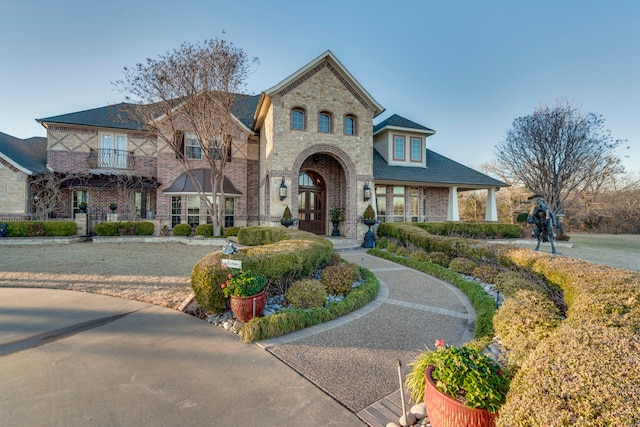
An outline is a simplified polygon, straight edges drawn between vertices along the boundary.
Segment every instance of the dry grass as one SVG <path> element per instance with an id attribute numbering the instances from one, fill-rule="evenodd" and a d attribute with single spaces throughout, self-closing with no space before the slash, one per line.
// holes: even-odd
<path id="1" fill-rule="evenodd" d="M 150 303 L 175 309 L 191 294 L 190 275 L 194 264 L 204 255 L 220 248 L 213 246 L 188 246 L 178 243 L 78 243 L 74 244 L 19 245 L 0 246 L 0 287 L 24 287 L 62 289 L 103 294 Z"/>

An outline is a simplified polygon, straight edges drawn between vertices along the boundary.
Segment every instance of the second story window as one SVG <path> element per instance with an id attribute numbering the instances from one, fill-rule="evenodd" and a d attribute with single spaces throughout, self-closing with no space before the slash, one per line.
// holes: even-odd
<path id="1" fill-rule="evenodd" d="M 291 111 L 291 129 L 302 130 L 306 129 L 305 128 L 305 115 L 304 110 L 300 109 L 301 108 L 296 108 Z"/>
<path id="2" fill-rule="evenodd" d="M 196 134 L 190 133 L 185 133 L 185 156 L 187 159 L 191 159 L 202 160 L 202 155 L 201 148 L 198 140 L 195 135 Z"/>
<path id="3" fill-rule="evenodd" d="M 411 142 L 410 151 L 411 149 L 410 158 L 411 162 L 422 162 L 422 139 L 420 138 L 415 137 L 411 137 Z"/>
<path id="4" fill-rule="evenodd" d="M 103 132 L 99 132 L 99 140 L 98 167 L 107 168 L 126 168 L 127 166 L 128 155 L 127 148 L 127 138 L 126 134 Z"/>
<path id="5" fill-rule="evenodd" d="M 355 135 L 356 133 L 356 124 L 355 117 L 351 116 L 352 115 L 348 115 L 344 117 L 344 134 L 347 135 Z"/>
<path id="6" fill-rule="evenodd" d="M 404 161 L 405 159 L 405 137 L 403 136 L 394 136 L 393 139 L 393 159 L 395 160 L 399 160 Z"/>
<path id="7" fill-rule="evenodd" d="M 328 113 L 324 112 L 319 114 L 318 121 L 318 132 L 323 133 L 331 133 L 331 115 Z"/>

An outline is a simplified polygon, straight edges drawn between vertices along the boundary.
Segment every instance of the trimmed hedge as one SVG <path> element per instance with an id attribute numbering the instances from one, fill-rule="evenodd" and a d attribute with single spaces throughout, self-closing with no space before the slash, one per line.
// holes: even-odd
<path id="1" fill-rule="evenodd" d="M 154 227 L 153 222 L 143 221 L 134 222 L 130 221 L 122 221 L 120 222 L 104 222 L 94 225 L 93 231 L 99 236 L 111 236 L 134 235 L 153 235 Z"/>
<path id="2" fill-rule="evenodd" d="M 501 407 L 497 427 L 610 426 L 640 426 L 640 412 L 637 407 L 640 394 L 640 337 L 624 328 L 607 327 L 599 325 L 579 326 L 564 324 L 530 354 L 514 377 L 505 404 Z"/>
<path id="3" fill-rule="evenodd" d="M 291 287 L 286 291 L 285 298 L 288 304 L 292 307 L 302 309 L 318 308 L 323 306 L 327 300 L 327 295 L 323 286 L 317 279 L 303 279 L 293 283 Z"/>
<path id="4" fill-rule="evenodd" d="M 57 237 L 76 236 L 76 224 L 72 221 L 0 221 L 1 224 L 7 224 L 7 237 Z"/>
<path id="5" fill-rule="evenodd" d="M 290 281 L 305 278 L 313 271 L 328 264 L 332 257 L 333 251 L 333 246 L 330 241 L 320 238 L 310 233 L 300 231 L 280 233 L 279 228 L 261 227 L 247 227 L 240 231 L 248 230 L 247 234 L 251 236 L 262 236 L 268 241 L 274 240 L 274 235 L 284 238 L 294 237 L 301 238 L 307 238 L 309 240 L 283 240 L 270 244 L 239 249 L 238 253 L 234 255 L 225 255 L 223 258 L 241 260 L 243 269 L 265 277 L 271 282 L 282 281 Z M 221 312 L 226 308 L 227 300 L 223 295 L 219 285 L 225 281 L 228 273 L 221 265 L 222 254 L 218 251 L 207 255 L 198 261 L 192 271 L 192 286 L 196 299 L 205 309 L 215 312 Z M 269 234 L 269 230 L 274 230 L 275 234 Z M 253 228 L 260 230 L 249 230 Z"/>
<path id="6" fill-rule="evenodd" d="M 454 237 L 461 237 L 475 239 L 491 239 L 514 238 L 519 238 L 523 228 L 519 225 L 492 223 L 478 223 L 456 222 L 429 222 L 427 223 L 413 223 L 414 225 L 435 235 Z"/>
<path id="7" fill-rule="evenodd" d="M 195 228 L 194 235 L 196 236 L 213 237 L 213 224 L 200 224 Z"/>
<path id="8" fill-rule="evenodd" d="M 174 236 L 178 236 L 187 237 L 191 236 L 192 231 L 192 227 L 188 224 L 184 224 L 180 223 L 182 224 L 176 224 L 173 228 L 172 235 Z"/>
<path id="9" fill-rule="evenodd" d="M 362 275 L 365 281 L 362 285 L 352 290 L 342 301 L 329 303 L 326 307 L 305 310 L 288 308 L 274 315 L 255 318 L 244 324 L 242 328 L 242 337 L 245 342 L 251 342 L 255 340 L 262 340 L 279 336 L 335 319 L 362 307 L 376 298 L 379 290 L 379 284 L 375 275 L 366 269 L 362 269 Z"/>

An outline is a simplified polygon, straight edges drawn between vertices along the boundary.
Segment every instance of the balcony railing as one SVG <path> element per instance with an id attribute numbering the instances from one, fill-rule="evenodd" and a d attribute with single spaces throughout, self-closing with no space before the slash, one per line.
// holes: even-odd
<path id="1" fill-rule="evenodd" d="M 90 169 L 134 169 L 134 157 L 133 152 L 114 149 L 92 149 L 87 159 Z"/>

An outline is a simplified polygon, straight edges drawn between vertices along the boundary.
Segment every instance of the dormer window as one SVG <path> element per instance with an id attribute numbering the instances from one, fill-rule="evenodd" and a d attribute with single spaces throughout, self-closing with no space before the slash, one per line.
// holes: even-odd
<path id="1" fill-rule="evenodd" d="M 300 130 L 305 130 L 305 111 L 301 108 L 295 108 L 291 110 L 291 129 Z"/>
<path id="2" fill-rule="evenodd" d="M 405 136 L 394 135 L 393 140 L 393 160 L 400 161 L 405 161 Z"/>
<path id="3" fill-rule="evenodd" d="M 422 138 L 416 137 L 410 137 L 410 158 L 411 162 L 415 162 L 422 163 Z"/>
<path id="4" fill-rule="evenodd" d="M 331 133 L 331 117 L 330 113 L 326 112 L 323 112 L 319 114 L 318 121 L 318 132 L 323 133 Z"/>

